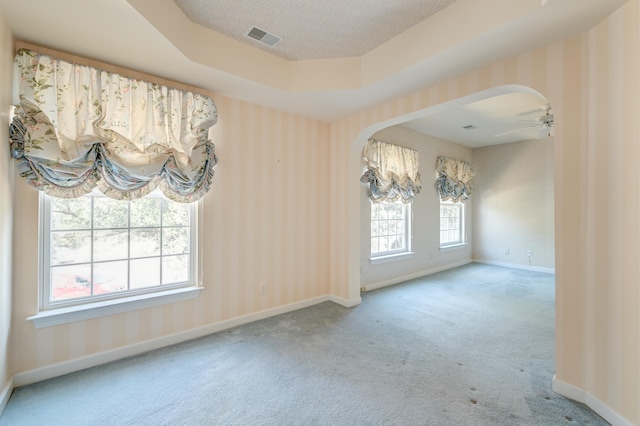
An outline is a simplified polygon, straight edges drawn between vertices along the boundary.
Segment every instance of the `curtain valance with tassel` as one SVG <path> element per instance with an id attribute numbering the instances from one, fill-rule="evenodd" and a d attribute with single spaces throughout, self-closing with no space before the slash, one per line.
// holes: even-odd
<path id="1" fill-rule="evenodd" d="M 420 192 L 421 187 L 418 152 L 414 150 L 383 142 L 373 139 L 368 139 L 364 149 L 364 159 L 368 168 L 360 180 L 369 184 L 369 196 L 374 203 L 400 201 L 407 204 L 412 201 L 416 194 Z"/>
<path id="2" fill-rule="evenodd" d="M 118 74 L 67 62 L 22 48 L 15 57 L 15 78 L 19 100 L 11 126 L 10 136 L 12 150 L 19 172 L 31 185 L 52 195 L 67 198 L 79 197 L 96 187 L 106 195 L 118 199 L 140 198 L 158 187 L 171 200 L 187 203 L 199 199 L 208 191 L 217 159 L 214 147 L 208 136 L 209 128 L 217 122 L 217 112 L 212 99 L 207 96 L 126 77 Z"/>
<path id="3" fill-rule="evenodd" d="M 442 201 L 450 200 L 454 202 L 462 201 L 466 201 L 472 193 L 473 185 L 472 179 L 475 173 L 470 164 L 467 162 L 448 157 L 439 156 L 437 160 L 436 171 L 436 180 L 435 185 L 440 195 Z"/>

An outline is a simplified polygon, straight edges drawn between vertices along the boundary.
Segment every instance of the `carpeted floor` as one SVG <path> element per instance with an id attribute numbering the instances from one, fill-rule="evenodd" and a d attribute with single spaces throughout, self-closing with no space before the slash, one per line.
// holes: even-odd
<path id="1" fill-rule="evenodd" d="M 425 425 L 602 425 L 608 424 L 586 407 L 551 392 L 551 382 L 554 372 L 554 279 L 553 275 L 475 264 L 470 265 L 363 294 L 363 304 L 348 310 L 330 302 L 243 326 L 153 352 L 16 389 L 0 419 L 0 425 Z"/>

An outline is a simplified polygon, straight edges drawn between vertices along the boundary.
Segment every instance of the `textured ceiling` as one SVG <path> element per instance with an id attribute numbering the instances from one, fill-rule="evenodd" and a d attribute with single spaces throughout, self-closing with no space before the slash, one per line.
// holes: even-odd
<path id="1" fill-rule="evenodd" d="M 361 56 L 452 4 L 457 0 L 355 0 L 258 0 L 174 0 L 185 15 L 193 22 L 288 60 L 303 60 Z M 246 37 L 247 31 L 254 26 L 283 39 L 273 48 Z"/>

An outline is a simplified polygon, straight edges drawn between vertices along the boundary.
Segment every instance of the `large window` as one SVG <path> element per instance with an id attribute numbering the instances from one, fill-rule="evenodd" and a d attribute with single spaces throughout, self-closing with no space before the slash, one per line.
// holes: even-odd
<path id="1" fill-rule="evenodd" d="M 464 243 L 464 204 L 460 202 L 456 203 L 450 202 L 441 202 L 440 207 L 440 246 L 443 247 L 455 245 Z"/>
<path id="2" fill-rule="evenodd" d="M 410 251 L 410 222 L 409 220 L 411 207 L 411 203 L 383 203 L 371 203 L 371 254 L 372 258 L 392 255 L 396 254 L 405 253 Z"/>
<path id="3" fill-rule="evenodd" d="M 195 281 L 196 225 L 194 204 L 185 204 L 173 202 L 156 193 L 131 201 L 112 200 L 96 192 L 73 200 L 44 196 L 42 212 L 43 274 L 42 308 L 46 309 L 144 294 L 193 285 Z"/>

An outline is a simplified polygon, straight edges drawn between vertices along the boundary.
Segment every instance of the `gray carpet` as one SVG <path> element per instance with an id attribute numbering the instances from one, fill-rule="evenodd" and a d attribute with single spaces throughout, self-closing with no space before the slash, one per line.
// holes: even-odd
<path id="1" fill-rule="evenodd" d="M 349 310 L 329 302 L 95 368 L 16 389 L 0 421 L 3 425 L 604 425 L 608 424 L 586 407 L 551 392 L 551 382 L 554 372 L 554 279 L 553 275 L 475 264 L 470 265 L 363 294 L 363 304 Z"/>

